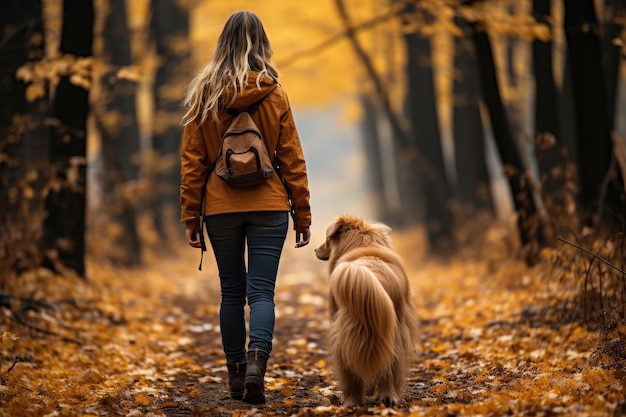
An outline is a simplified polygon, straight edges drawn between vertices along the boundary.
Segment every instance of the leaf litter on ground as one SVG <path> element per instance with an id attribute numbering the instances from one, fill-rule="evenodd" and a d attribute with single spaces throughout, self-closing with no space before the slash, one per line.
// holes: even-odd
<path id="1" fill-rule="evenodd" d="M 408 371 L 406 392 L 400 405 L 389 408 L 373 403 L 351 409 L 341 405 L 341 392 L 326 361 L 327 305 L 326 265 L 315 258 L 312 249 L 285 248 L 276 290 L 276 325 L 274 345 L 266 376 L 267 404 L 254 406 L 229 398 L 226 371 L 219 330 L 219 283 L 214 264 L 205 261 L 204 272 L 196 271 L 197 251 L 182 250 L 169 258 L 155 255 L 143 268 L 121 269 L 90 261 L 88 281 L 67 275 L 61 276 L 44 269 L 28 272 L 3 290 L 13 298 L 0 304 L 0 416 L 325 416 L 575 415 L 619 415 L 625 412 L 626 375 L 623 359 L 614 352 L 624 352 L 623 326 L 617 326 L 611 335 L 570 319 L 566 311 L 576 304 L 575 291 L 563 289 L 553 277 L 558 271 L 549 252 L 540 263 L 530 269 L 493 236 L 478 255 L 455 255 L 451 259 L 431 258 L 416 250 L 414 233 L 394 235 L 395 248 L 403 255 L 422 323 L 422 340 L 414 366 Z"/>

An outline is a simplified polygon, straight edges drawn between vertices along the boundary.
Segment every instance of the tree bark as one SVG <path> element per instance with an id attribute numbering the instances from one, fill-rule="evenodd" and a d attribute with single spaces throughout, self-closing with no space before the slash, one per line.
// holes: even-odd
<path id="1" fill-rule="evenodd" d="M 420 183 L 420 172 L 430 171 L 430 163 L 418 153 L 412 140 L 410 131 L 401 114 L 393 109 L 391 104 L 390 95 L 382 79 L 377 73 L 371 60 L 356 36 L 356 31 L 351 23 L 343 0 L 336 0 L 335 4 L 340 17 L 344 23 L 346 35 L 353 48 L 355 53 L 365 68 L 374 89 L 373 94 L 389 122 L 395 149 L 398 151 L 397 165 L 396 167 L 398 187 L 402 197 L 400 210 L 402 214 L 400 218 L 395 219 L 394 226 L 401 226 L 418 222 L 420 210 L 415 209 L 421 205 L 419 201 Z"/>
<path id="2" fill-rule="evenodd" d="M 532 44 L 532 65 L 535 82 L 535 101 L 534 105 L 535 135 L 535 156 L 537 161 L 541 186 L 541 193 L 549 220 L 550 227 L 554 231 L 563 227 L 577 229 L 577 225 L 572 223 L 576 221 L 576 202 L 574 193 L 576 180 L 575 169 L 568 155 L 568 149 L 562 144 L 559 123 L 558 96 L 553 73 L 553 63 L 552 42 L 535 39 Z M 536 20 L 550 28 L 551 0 L 533 0 L 533 14 Z"/>
<path id="3" fill-rule="evenodd" d="M 577 145 L 579 156 L 577 164 L 581 187 L 580 197 L 585 211 L 584 222 L 595 227 L 604 220 L 608 220 L 603 213 L 605 205 L 619 211 L 616 187 L 606 187 L 605 179 L 615 176 L 615 164 L 611 163 L 612 156 L 611 122 L 612 118 L 609 114 L 605 73 L 602 64 L 602 47 L 593 0 L 565 0 L 565 30 L 570 60 L 577 132 Z"/>
<path id="4" fill-rule="evenodd" d="M 567 150 L 569 159 L 575 166 L 578 160 L 577 138 L 574 104 L 573 91 L 570 60 L 569 55 L 569 51 L 566 50 L 563 65 L 563 78 L 561 88 L 559 89 L 557 98 L 559 119 L 559 139 Z"/>
<path id="5" fill-rule="evenodd" d="M 442 251 L 449 248 L 452 241 L 453 217 L 451 210 L 451 188 L 446 174 L 439 125 L 432 67 L 432 59 L 430 39 L 417 34 L 405 34 L 405 40 L 407 47 L 407 72 L 408 84 L 407 111 L 412 129 L 412 138 L 418 153 L 430 163 L 433 178 L 426 178 L 422 181 L 423 195 L 423 202 L 425 206 L 426 228 L 429 244 L 434 251 Z"/>
<path id="6" fill-rule="evenodd" d="M 531 187 L 521 155 L 512 135 L 500 93 L 490 41 L 486 32 L 479 27 L 479 23 L 471 22 L 473 37 L 478 57 L 481 79 L 481 86 L 484 100 L 489 113 L 494 138 L 511 190 L 515 209 L 517 216 L 517 223 L 522 246 L 526 251 L 526 258 L 529 263 L 535 262 L 539 250 L 545 243 L 542 223 L 534 201 Z"/>
<path id="7" fill-rule="evenodd" d="M 605 71 L 605 81 L 607 96 L 607 110 L 609 118 L 609 127 L 612 131 L 615 127 L 615 113 L 617 106 L 617 96 L 619 75 L 619 71 L 621 60 L 621 45 L 619 42 L 621 32 L 625 26 L 619 19 L 623 20 L 626 16 L 626 1 L 622 0 L 605 0 L 605 20 L 603 24 L 603 35 L 602 39 L 603 53 L 603 60 Z"/>
<path id="8" fill-rule="evenodd" d="M 393 211 L 387 197 L 385 189 L 385 178 L 383 157 L 380 147 L 380 133 L 377 121 L 378 117 L 378 113 L 375 102 L 370 98 L 363 94 L 361 101 L 365 113 L 362 122 L 362 134 L 369 175 L 376 216 L 386 223 L 391 223 L 396 215 Z"/>
<path id="9" fill-rule="evenodd" d="M 102 79 L 102 98 L 98 104 L 97 123 L 101 133 L 102 153 L 104 164 L 103 205 L 102 214 L 110 217 L 110 222 L 116 225 L 122 232 L 111 233 L 108 238 L 112 240 L 105 256 L 113 262 L 123 266 L 132 266 L 141 263 L 141 247 L 137 229 L 137 209 L 138 203 L 136 187 L 139 176 L 139 167 L 137 161 L 139 154 L 139 136 L 135 104 L 136 86 L 134 81 L 117 77 L 119 69 L 131 65 L 132 62 L 126 13 L 125 2 L 118 0 L 111 0 L 110 11 L 106 19 L 103 31 L 103 47 L 104 61 L 110 66 L 110 70 Z M 111 117 L 116 123 L 107 122 Z"/>
<path id="10" fill-rule="evenodd" d="M 459 75 L 454 77 L 453 88 L 453 138 L 456 174 L 456 194 L 461 204 L 463 216 L 469 218 L 479 211 L 487 210 L 492 213 L 493 207 L 490 191 L 490 182 L 485 153 L 485 135 L 480 110 L 480 85 L 475 48 L 468 34 L 469 28 L 467 21 L 461 17 L 457 17 L 455 22 L 463 31 L 463 35 L 456 38 L 454 61 L 454 69 Z"/>
<path id="11" fill-rule="evenodd" d="M 48 95 L 30 102 L 26 98 L 26 84 L 16 78 L 16 72 L 23 64 L 40 60 L 44 56 L 45 44 L 41 0 L 8 0 L 0 3 L 0 193 L 0 276 L 4 277 L 5 282 L 21 272 L 41 265 L 43 254 L 40 247 L 43 217 L 43 194 L 48 172 L 48 133 L 43 120 L 48 114 Z"/>
<path id="12" fill-rule="evenodd" d="M 533 71 L 535 79 L 535 131 L 539 134 L 551 134 L 557 141 L 559 137 L 558 116 L 556 99 L 557 95 L 552 66 L 552 42 L 536 39 L 532 42 L 533 66 Z M 550 26 L 551 0 L 533 0 L 533 14 L 537 22 Z"/>
<path id="13" fill-rule="evenodd" d="M 153 123 L 152 142 L 156 160 L 163 161 L 162 168 L 154 174 L 154 200 L 151 208 L 157 233 L 163 238 L 167 236 L 166 224 L 171 224 L 172 216 L 179 206 L 180 158 L 180 142 L 182 131 L 180 126 L 181 112 L 180 104 L 187 81 L 190 75 L 189 27 L 189 12 L 175 0 L 152 0 L 152 9 L 151 30 L 158 59 L 158 66 L 153 87 L 155 123 Z"/>
<path id="14" fill-rule="evenodd" d="M 86 155 L 87 121 L 89 105 L 88 97 L 89 93 L 85 88 L 71 84 L 69 76 L 64 76 L 57 85 L 52 114 L 57 123 L 51 133 L 50 157 L 55 180 L 46 200 L 47 217 L 44 224 L 45 245 L 50 267 L 57 268 L 61 265 L 75 270 L 79 276 L 85 276 L 85 228 L 87 179 L 86 178 Z M 63 25 L 60 48 L 60 54 L 70 54 L 77 57 L 87 57 L 92 55 L 93 27 L 94 12 L 92 0 L 66 0 L 63 5 Z"/>

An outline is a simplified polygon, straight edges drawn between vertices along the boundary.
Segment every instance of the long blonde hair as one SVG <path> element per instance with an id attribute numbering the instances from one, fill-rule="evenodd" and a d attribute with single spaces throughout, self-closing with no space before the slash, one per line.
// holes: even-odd
<path id="1" fill-rule="evenodd" d="M 188 109 L 182 120 L 182 124 L 186 125 L 198 117 L 201 123 L 210 115 L 214 121 L 219 122 L 219 110 L 232 104 L 238 93 L 244 90 L 247 83 L 249 71 L 258 71 L 257 84 L 260 88 L 260 81 L 264 75 L 277 80 L 278 72 L 270 60 L 273 53 L 267 36 L 261 21 L 255 13 L 248 11 L 237 11 L 228 18 L 218 40 L 217 45 L 211 60 L 189 83 L 183 103 Z"/>

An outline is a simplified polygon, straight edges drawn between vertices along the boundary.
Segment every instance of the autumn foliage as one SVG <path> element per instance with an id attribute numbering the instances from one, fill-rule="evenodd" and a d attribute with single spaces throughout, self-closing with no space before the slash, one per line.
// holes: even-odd
<path id="1" fill-rule="evenodd" d="M 626 12 L 622 0 L 552 0 L 289 1 L 89 0 L 1 0 L 0 5 L 0 416 L 281 416 L 626 415 L 626 311 L 624 201 L 626 157 L 623 85 Z M 307 160 L 312 197 L 313 231 L 311 248 L 322 242 L 325 223 L 336 214 L 368 215 L 392 225 L 394 245 L 405 261 L 421 323 L 421 340 L 400 405 L 392 408 L 372 403 L 356 409 L 342 406 L 342 394 L 327 363 L 327 270 L 310 249 L 292 250 L 289 235 L 278 276 L 276 339 L 266 375 L 267 405 L 255 407 L 229 398 L 226 366 L 219 333 L 219 278 L 209 249 L 202 272 L 196 271 L 200 253 L 185 246 L 178 213 L 180 104 L 186 82 L 208 57 L 227 15 L 238 9 L 253 9 L 262 18 L 273 47 L 281 82 L 289 94 Z"/>
<path id="2" fill-rule="evenodd" d="M 625 374 L 621 365 L 624 360 L 623 325 L 598 316 L 587 325 L 575 319 L 582 311 L 576 276 L 568 284 L 552 258 L 556 256 L 585 268 L 589 260 L 570 250 L 547 252 L 541 264 L 533 268 L 511 258 L 503 229 L 490 229 L 479 257 L 458 255 L 452 264 L 445 260 L 429 259 L 414 247 L 421 233 L 394 233 L 395 245 L 405 259 L 422 324 L 422 338 L 417 361 L 413 364 L 401 405 L 390 409 L 376 403 L 356 410 L 341 407 L 341 393 L 326 363 L 327 301 L 327 278 L 324 266 L 312 253 L 287 248 L 279 274 L 275 346 L 266 378 L 268 404 L 257 408 L 229 398 L 225 363 L 218 328 L 219 288 L 214 263 L 207 262 L 204 273 L 195 270 L 197 252 L 189 248 L 170 261 L 152 259 L 153 268 L 121 270 L 101 264 L 91 266 L 90 282 L 38 270 L 24 275 L 19 288 L 6 288 L 17 298 L 2 301 L 3 327 L 1 355 L 0 415 L 12 416 L 51 415 L 165 415 L 247 416 L 456 415 L 618 414 L 624 410 Z"/>

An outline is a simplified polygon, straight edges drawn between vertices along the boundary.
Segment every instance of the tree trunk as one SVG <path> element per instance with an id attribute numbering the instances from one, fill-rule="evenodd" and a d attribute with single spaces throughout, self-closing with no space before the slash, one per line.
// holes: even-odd
<path id="1" fill-rule="evenodd" d="M 518 91 L 520 85 L 524 82 L 516 70 L 515 56 L 519 51 L 519 45 L 521 42 L 517 36 L 505 35 L 501 37 L 504 44 L 505 61 L 504 59 L 505 70 L 499 73 L 505 75 L 501 81 L 503 85 L 508 85 L 511 90 Z M 503 102 L 507 116 L 508 125 L 513 139 L 517 142 L 515 138 L 521 138 L 525 133 L 524 121 L 527 116 L 524 111 L 525 108 L 523 104 L 524 95 L 520 93 L 509 96 L 508 100 Z M 504 12 L 511 17 L 519 13 L 519 4 L 522 2 L 504 2 Z M 523 146 L 519 148 L 524 152 Z"/>
<path id="2" fill-rule="evenodd" d="M 550 221 L 553 232 L 559 228 L 556 224 L 575 229 L 576 225 L 571 223 L 576 219 L 575 213 L 576 202 L 574 194 L 576 180 L 574 167 L 569 157 L 567 148 L 562 144 L 559 125 L 558 98 L 552 66 L 553 57 L 552 50 L 552 42 L 535 39 L 532 44 L 533 62 L 533 72 L 535 80 L 535 154 L 538 165 L 541 185 L 541 193 Z M 536 20 L 550 27 L 551 0 L 533 0 L 533 13 Z"/>
<path id="3" fill-rule="evenodd" d="M 89 93 L 85 88 L 71 84 L 69 75 L 61 78 L 56 90 L 52 114 L 58 125 L 52 129 L 50 156 L 55 180 L 46 200 L 47 217 L 44 224 L 45 242 L 51 266 L 56 268 L 60 265 L 73 269 L 81 276 L 85 277 L 85 226 L 86 204 L 86 158 L 87 120 L 89 105 L 88 97 Z M 93 27 L 94 12 L 92 0 L 65 0 L 63 7 L 63 25 L 60 49 L 60 54 L 70 54 L 77 57 L 87 57 L 92 55 Z"/>
<path id="4" fill-rule="evenodd" d="M 27 62 L 40 60 L 44 55 L 44 33 L 41 0 L 16 1 L 6 1 L 0 2 L 0 69 L 0 148 L 0 274 L 5 282 L 25 270 L 40 266 L 44 255 L 39 246 L 42 235 L 43 209 L 43 191 L 48 173 L 48 133 L 43 122 L 48 113 L 47 94 L 33 101 L 26 98 L 26 84 L 16 78 L 16 70 Z"/>
<path id="5" fill-rule="evenodd" d="M 429 244 L 435 251 L 449 249 L 453 227 L 453 217 L 450 207 L 452 198 L 451 189 L 446 174 L 438 119 L 432 67 L 432 60 L 430 39 L 417 34 L 406 34 L 405 39 L 407 45 L 408 115 L 412 128 L 412 136 L 418 153 L 425 159 L 429 161 L 432 171 L 429 178 L 424 178 L 423 184 L 423 197 L 425 206 L 426 226 Z"/>
<path id="6" fill-rule="evenodd" d="M 340 17 L 346 29 L 346 35 L 352 46 L 357 57 L 363 65 L 373 86 L 373 94 L 389 122 L 393 146 L 397 156 L 396 161 L 396 177 L 401 198 L 400 205 L 401 217 L 396 219 L 393 226 L 404 226 L 419 221 L 420 191 L 420 173 L 429 171 L 430 165 L 429 161 L 417 152 L 409 130 L 400 113 L 392 108 L 390 94 L 381 78 L 376 71 L 370 58 L 357 38 L 355 30 L 351 23 L 343 0 L 335 0 L 335 4 Z"/>
<path id="7" fill-rule="evenodd" d="M 539 134 L 551 134 L 557 141 L 559 137 L 558 118 L 556 99 L 556 89 L 552 67 L 552 42 L 535 39 L 532 44 L 533 61 L 533 71 L 535 79 L 535 131 Z M 539 22 L 549 26 L 551 5 L 551 0 L 533 0 L 533 12 L 535 19 Z"/>
<path id="8" fill-rule="evenodd" d="M 480 84 L 475 49 L 471 39 L 466 36 L 469 29 L 467 21 L 461 17 L 457 17 L 455 23 L 463 30 L 464 35 L 456 38 L 454 61 L 454 70 L 460 75 L 454 77 L 453 90 L 453 138 L 456 174 L 456 194 L 461 204 L 463 217 L 467 219 L 471 218 L 476 212 L 486 210 L 492 213 L 493 207 L 489 184 L 490 182 L 485 153 L 485 135 L 480 110 Z"/>
<path id="9" fill-rule="evenodd" d="M 598 23 L 593 0 L 565 0 L 565 31 L 570 59 L 577 131 L 578 170 L 581 186 L 580 196 L 585 210 L 584 220 L 587 224 L 595 226 L 604 220 L 610 220 L 603 214 L 605 205 L 614 211 L 621 212 L 618 206 L 619 197 L 616 187 L 606 187 L 605 180 L 616 175 L 615 164 L 611 164 L 612 152 L 611 127 L 605 81 L 606 77 L 602 63 L 602 44 L 597 29 Z"/>
<path id="10" fill-rule="evenodd" d="M 569 51 L 565 51 L 565 57 L 563 65 L 563 77 L 562 84 L 557 97 L 559 117 L 559 131 L 560 135 L 559 139 L 567 150 L 569 159 L 575 166 L 578 160 L 578 155 L 576 126 L 573 91 L 570 60 L 569 55 Z"/>
<path id="11" fill-rule="evenodd" d="M 621 51 L 620 34 L 625 25 L 619 21 L 626 17 L 626 2 L 623 0 L 605 0 L 605 18 L 602 42 L 603 50 L 603 60 L 605 71 L 605 81 L 607 96 L 607 109 L 609 120 L 609 127 L 612 131 L 615 127 L 615 113 L 617 106 L 617 97 Z"/>
<path id="12" fill-rule="evenodd" d="M 376 216 L 386 223 L 390 223 L 395 215 L 388 200 L 385 189 L 385 177 L 383 156 L 380 145 L 380 136 L 379 127 L 377 122 L 378 114 L 375 101 L 363 94 L 361 101 L 364 111 L 364 116 L 362 122 L 362 134 L 364 145 L 365 154 L 367 162 L 369 178 Z"/>
<path id="13" fill-rule="evenodd" d="M 526 258 L 529 263 L 535 262 L 539 250 L 545 242 L 541 220 L 534 201 L 531 187 L 522 158 L 513 138 L 500 94 L 491 45 L 487 33 L 479 28 L 477 23 L 473 22 L 471 26 L 479 63 L 483 96 L 489 113 L 494 139 L 510 185 L 517 217 L 517 222 L 522 246 L 526 251 Z"/>
<path id="14" fill-rule="evenodd" d="M 108 227 L 112 232 L 107 236 L 111 241 L 105 256 L 115 263 L 125 266 L 132 266 L 141 263 L 141 247 L 137 231 L 137 209 L 138 199 L 136 186 L 139 175 L 137 160 L 139 153 L 139 137 L 135 103 L 136 85 L 133 81 L 116 76 L 119 69 L 132 64 L 126 13 L 125 2 L 118 0 L 111 0 L 109 13 L 106 19 L 103 31 L 103 48 L 104 60 L 111 68 L 102 80 L 102 97 L 98 106 L 97 121 L 101 132 L 102 150 L 104 165 L 103 202 L 102 214 L 110 217 L 110 222 L 118 227 Z M 110 119 L 116 120 L 111 124 Z"/>
<path id="15" fill-rule="evenodd" d="M 182 133 L 180 122 L 182 114 L 180 105 L 185 87 L 190 75 L 189 26 L 189 11 L 175 0 L 152 0 L 152 11 L 151 30 L 155 45 L 159 64 L 156 72 L 153 90 L 154 100 L 154 118 L 152 138 L 156 160 L 162 161 L 160 170 L 154 173 L 156 186 L 154 188 L 152 208 L 156 231 L 163 239 L 167 234 L 165 224 L 172 224 L 171 220 L 179 205 L 180 161 L 180 141 Z"/>

